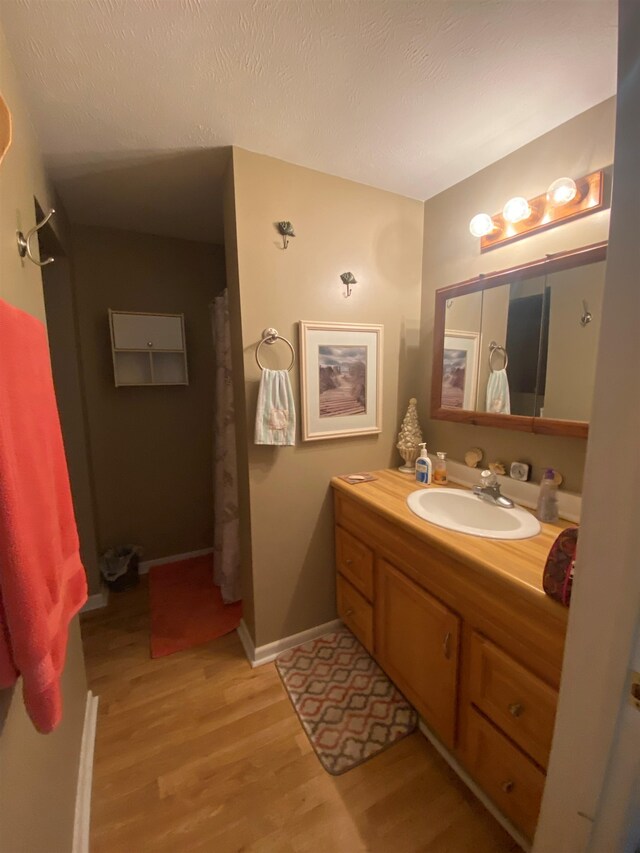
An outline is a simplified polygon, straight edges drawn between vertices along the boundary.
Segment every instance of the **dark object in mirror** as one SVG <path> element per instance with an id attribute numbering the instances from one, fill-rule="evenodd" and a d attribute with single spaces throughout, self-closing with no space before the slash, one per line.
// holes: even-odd
<path id="1" fill-rule="evenodd" d="M 606 242 L 554 255 L 527 264 L 485 275 L 437 291 L 434 330 L 434 354 L 432 380 L 432 418 L 546 434 L 586 437 L 592 397 L 607 246 Z"/>

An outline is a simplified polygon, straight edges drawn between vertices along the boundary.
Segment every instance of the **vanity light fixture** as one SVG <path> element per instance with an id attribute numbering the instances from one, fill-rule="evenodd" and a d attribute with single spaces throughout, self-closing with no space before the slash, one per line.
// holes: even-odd
<path id="1" fill-rule="evenodd" d="M 507 201 L 503 208 L 502 214 L 505 221 L 511 224 L 515 224 L 527 220 L 532 215 L 532 210 L 526 198 L 521 197 L 514 197 Z"/>
<path id="2" fill-rule="evenodd" d="M 350 297 L 352 292 L 350 286 L 358 282 L 352 272 L 346 272 L 339 275 L 347 289 L 346 293 L 342 295 L 346 298 Z"/>
<path id="3" fill-rule="evenodd" d="M 577 184 L 573 179 L 567 177 L 563 177 L 554 181 L 549 187 L 546 195 L 548 203 L 554 207 L 560 207 L 572 201 L 578 193 Z"/>
<path id="4" fill-rule="evenodd" d="M 545 193 L 530 199 L 519 196 L 513 197 L 506 202 L 501 213 L 497 213 L 492 216 L 485 213 L 480 213 L 473 217 L 469 225 L 469 229 L 472 235 L 480 238 L 480 247 L 481 253 L 524 237 L 600 210 L 605 206 L 604 197 L 604 171 L 600 170 L 575 180 L 569 177 L 559 178 L 552 182 Z"/>
<path id="5" fill-rule="evenodd" d="M 469 224 L 469 229 L 471 234 L 476 237 L 482 237 L 492 232 L 495 227 L 491 216 L 485 213 L 479 213 L 472 218 Z"/>

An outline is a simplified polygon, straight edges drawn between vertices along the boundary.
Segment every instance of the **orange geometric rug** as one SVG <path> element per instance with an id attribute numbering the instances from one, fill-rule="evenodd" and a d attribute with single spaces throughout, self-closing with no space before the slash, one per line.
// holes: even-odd
<path id="1" fill-rule="evenodd" d="M 206 643 L 236 629 L 242 616 L 242 602 L 224 605 L 219 588 L 213 584 L 213 555 L 205 555 L 154 567 L 150 569 L 149 585 L 151 620 L 151 658 L 157 658 Z"/>
<path id="2" fill-rule="evenodd" d="M 311 744 L 324 768 L 332 775 L 340 775 L 378 754 L 412 732 L 417 724 L 417 714 L 348 629 L 342 628 L 336 632 L 325 635 L 280 654 L 276 660 L 276 667 Z"/>

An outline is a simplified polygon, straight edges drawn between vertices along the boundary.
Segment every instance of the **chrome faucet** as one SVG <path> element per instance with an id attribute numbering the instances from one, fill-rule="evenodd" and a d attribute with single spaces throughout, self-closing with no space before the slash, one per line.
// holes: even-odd
<path id="1" fill-rule="evenodd" d="M 481 485 L 474 486 L 473 493 L 480 499 L 504 508 L 514 508 L 514 502 L 501 494 L 500 487 L 496 475 L 489 470 L 485 470 L 481 472 Z"/>

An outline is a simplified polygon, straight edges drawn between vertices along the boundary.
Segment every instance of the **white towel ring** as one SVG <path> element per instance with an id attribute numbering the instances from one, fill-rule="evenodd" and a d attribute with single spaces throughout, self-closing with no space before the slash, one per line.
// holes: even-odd
<path id="1" fill-rule="evenodd" d="M 500 369 L 506 370 L 508 363 L 508 355 L 506 349 L 502 346 L 498 345 L 494 340 L 489 345 L 489 366 L 491 371 L 495 372 L 496 368 L 494 368 L 493 363 L 493 356 L 497 353 L 501 354 L 504 359 L 504 366 Z"/>
<path id="2" fill-rule="evenodd" d="M 287 370 L 289 373 L 295 365 L 295 352 L 293 346 L 289 340 L 279 335 L 276 329 L 269 327 L 271 328 L 263 329 L 261 341 L 257 344 L 255 355 L 257 363 L 261 370 L 267 369 L 260 361 L 259 354 L 260 347 L 264 344 L 273 345 L 276 341 L 280 340 L 285 343 L 289 347 L 291 354 L 291 362 Z"/>

